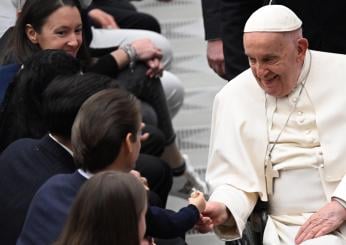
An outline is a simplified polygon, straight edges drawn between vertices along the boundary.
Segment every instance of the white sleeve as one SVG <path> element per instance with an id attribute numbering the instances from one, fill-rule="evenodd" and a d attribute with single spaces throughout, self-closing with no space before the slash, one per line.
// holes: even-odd
<path id="1" fill-rule="evenodd" d="M 339 184 L 335 190 L 332 196 L 333 197 L 335 197 L 345 202 L 346 202 L 346 176 L 344 176 Z"/>
<path id="2" fill-rule="evenodd" d="M 235 240 L 241 237 L 246 225 L 247 220 L 253 209 L 257 201 L 258 196 L 257 193 L 247 193 L 228 185 L 219 186 L 212 194 L 209 200 L 224 203 L 232 215 L 228 221 L 221 225 L 215 227 L 215 232 L 221 239 L 226 240 Z"/>

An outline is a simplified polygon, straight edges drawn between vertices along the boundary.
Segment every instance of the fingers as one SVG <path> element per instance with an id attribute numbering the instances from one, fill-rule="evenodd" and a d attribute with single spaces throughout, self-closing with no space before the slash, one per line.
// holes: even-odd
<path id="1" fill-rule="evenodd" d="M 104 28 L 110 29 L 119 28 L 114 19 L 113 16 L 112 16 L 105 12 L 100 9 L 93 9 L 89 11 L 88 14 L 91 19 L 96 22 Z"/>
<path id="2" fill-rule="evenodd" d="M 141 176 L 139 172 L 135 170 L 131 170 L 130 173 L 131 174 L 137 178 L 139 179 Z"/>
<path id="3" fill-rule="evenodd" d="M 136 40 L 131 43 L 132 47 L 135 49 L 137 56 L 138 60 L 146 61 L 151 59 L 155 59 L 156 58 L 160 60 L 162 59 L 162 51 L 154 45 L 154 43 L 149 39 L 138 39 L 140 40 Z"/>
<path id="4" fill-rule="evenodd" d="M 119 28 L 114 19 L 113 16 L 109 15 L 105 16 L 106 20 L 105 21 L 107 24 L 108 25 L 104 28 L 113 29 L 117 29 Z"/>
<path id="5" fill-rule="evenodd" d="M 144 177 L 140 177 L 140 179 L 144 186 L 147 191 L 151 190 L 149 188 L 149 187 L 147 179 Z"/>
<path id="6" fill-rule="evenodd" d="M 206 201 L 202 192 L 198 191 L 194 191 L 191 195 L 189 199 L 188 198 L 189 203 L 195 205 L 198 209 L 200 213 L 203 212 L 206 206 Z"/>
<path id="7" fill-rule="evenodd" d="M 146 62 L 147 66 L 149 67 L 146 73 L 147 76 L 151 78 L 156 77 L 161 77 L 163 72 L 163 66 L 160 61 L 159 59 L 151 59 Z"/>
<path id="8" fill-rule="evenodd" d="M 143 142 L 147 140 L 150 136 L 151 135 L 147 132 L 143 134 L 140 136 L 140 141 Z"/>
<path id="9" fill-rule="evenodd" d="M 296 244 L 300 244 L 306 240 L 311 239 L 331 233 L 337 229 L 343 224 L 344 220 L 341 214 L 345 212 L 344 207 L 337 202 L 331 201 L 314 214 L 302 225 L 297 234 L 295 240 Z"/>
<path id="10" fill-rule="evenodd" d="M 316 234 L 318 231 L 316 225 L 314 225 L 309 219 L 299 230 L 295 240 L 296 244 L 299 244 L 304 241 L 310 239 L 314 238 Z"/>
<path id="11" fill-rule="evenodd" d="M 224 61 L 219 61 L 209 60 L 208 58 L 208 62 L 209 66 L 214 70 L 215 74 L 216 72 L 219 76 L 224 77 L 225 75 L 225 65 Z"/>
<path id="12" fill-rule="evenodd" d="M 220 76 L 223 77 L 225 77 L 225 64 L 223 50 L 223 44 L 222 40 L 211 40 L 213 41 L 208 41 L 207 48 L 207 58 L 209 66 Z"/>
<path id="13" fill-rule="evenodd" d="M 196 229 L 201 233 L 206 233 L 212 231 L 214 227 L 212 221 L 209 217 L 204 217 L 202 215 L 200 219 L 195 226 Z"/>
<path id="14" fill-rule="evenodd" d="M 148 183 L 147 179 L 146 178 L 141 176 L 141 174 L 137 171 L 135 170 L 131 170 L 130 173 L 131 174 L 133 175 L 142 182 L 146 190 L 149 190 Z"/>
<path id="15" fill-rule="evenodd" d="M 150 136 L 150 135 L 147 131 L 146 133 L 142 133 L 140 137 L 140 141 L 143 142 L 147 140 Z M 141 122 L 140 128 L 141 132 L 144 128 L 145 126 L 145 123 Z"/>

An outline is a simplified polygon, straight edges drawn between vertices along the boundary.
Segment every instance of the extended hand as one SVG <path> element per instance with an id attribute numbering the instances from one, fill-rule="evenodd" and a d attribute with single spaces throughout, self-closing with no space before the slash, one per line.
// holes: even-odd
<path id="1" fill-rule="evenodd" d="M 299 244 L 306 240 L 311 239 L 328 234 L 334 231 L 340 227 L 346 219 L 346 210 L 341 204 L 334 200 L 326 205 L 317 212 L 310 217 L 302 226 L 298 232 L 295 239 L 296 244 Z"/>
<path id="2" fill-rule="evenodd" d="M 206 202 L 206 207 L 204 211 L 202 212 L 202 216 L 200 220 L 196 225 L 196 229 L 202 233 L 205 233 L 210 231 L 213 229 L 214 225 L 217 225 L 225 223 L 229 217 L 228 214 L 226 206 L 223 203 L 211 201 Z"/>
<path id="3" fill-rule="evenodd" d="M 201 214 L 205 209 L 206 205 L 206 201 L 202 192 L 198 191 L 194 191 L 190 196 L 190 198 L 188 198 L 189 203 L 195 205 Z"/>

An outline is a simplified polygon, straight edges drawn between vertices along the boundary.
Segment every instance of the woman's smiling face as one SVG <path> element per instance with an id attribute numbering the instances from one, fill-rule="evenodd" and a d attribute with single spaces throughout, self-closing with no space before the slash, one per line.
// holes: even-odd
<path id="1" fill-rule="evenodd" d="M 62 6 L 51 14 L 46 20 L 41 29 L 42 30 L 35 30 L 29 25 L 27 25 L 26 33 L 31 42 L 39 45 L 41 49 L 60 49 L 65 51 L 72 56 L 76 57 L 79 50 L 83 41 L 82 32 L 82 22 L 80 14 L 76 7 L 66 6 Z"/>

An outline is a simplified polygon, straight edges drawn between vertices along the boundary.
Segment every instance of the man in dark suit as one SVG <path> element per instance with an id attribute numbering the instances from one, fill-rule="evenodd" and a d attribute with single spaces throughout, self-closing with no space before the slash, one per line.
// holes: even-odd
<path id="1" fill-rule="evenodd" d="M 249 67 L 247 58 L 244 53 L 242 42 L 243 29 L 246 21 L 251 14 L 257 9 L 271 1 L 265 0 L 202 0 L 202 4 L 205 30 L 205 37 L 208 42 L 207 55 L 209 65 L 215 72 L 225 79 L 230 80 Z M 346 2 L 336 0 L 326 3 L 326 1 L 318 0 L 313 2 L 306 0 L 274 0 L 271 4 L 281 4 L 286 6 L 293 10 L 303 22 L 304 36 L 308 38 L 309 42 L 309 47 L 314 50 L 346 54 L 346 28 L 343 27 L 344 19 L 344 15 L 346 12 Z"/>

